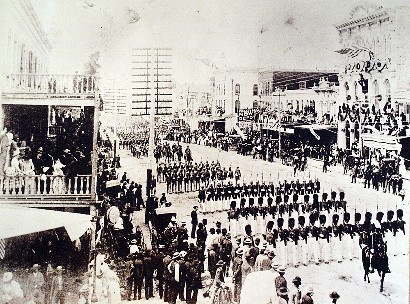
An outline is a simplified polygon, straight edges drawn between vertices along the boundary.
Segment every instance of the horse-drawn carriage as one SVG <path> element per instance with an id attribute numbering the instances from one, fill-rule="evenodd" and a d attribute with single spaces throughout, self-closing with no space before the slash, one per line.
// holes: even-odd
<path id="1" fill-rule="evenodd" d="M 103 241 L 106 244 L 102 244 L 109 249 L 111 255 L 115 258 L 125 258 L 129 254 L 131 246 L 137 246 L 137 251 L 142 251 L 146 248 L 144 240 L 141 229 L 137 228 L 134 232 L 131 227 L 129 227 L 125 224 L 123 219 L 126 215 L 122 214 L 117 206 L 111 206 L 107 211 L 104 223 L 103 232 L 104 236 Z"/>
<path id="2" fill-rule="evenodd" d="M 151 245 L 153 249 L 157 249 L 159 244 L 165 244 L 173 241 L 167 237 L 167 231 L 169 227 L 174 225 L 172 223 L 176 221 L 176 209 L 173 207 L 163 207 L 161 208 L 156 208 L 153 213 L 150 220 L 149 225 L 151 236 Z"/>

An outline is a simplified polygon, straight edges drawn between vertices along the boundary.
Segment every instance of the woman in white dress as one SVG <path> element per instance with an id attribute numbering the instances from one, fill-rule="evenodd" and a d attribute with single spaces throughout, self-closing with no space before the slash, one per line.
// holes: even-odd
<path id="1" fill-rule="evenodd" d="M 20 160 L 19 165 L 19 167 L 22 173 L 23 181 L 23 190 L 25 194 L 30 194 L 35 192 L 35 168 L 32 160 L 28 155 L 24 155 Z"/>

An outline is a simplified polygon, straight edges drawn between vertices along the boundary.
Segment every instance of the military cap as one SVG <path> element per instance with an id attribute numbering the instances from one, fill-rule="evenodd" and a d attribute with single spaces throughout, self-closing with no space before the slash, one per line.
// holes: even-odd
<path id="1" fill-rule="evenodd" d="M 284 223 L 284 219 L 282 218 L 278 218 L 277 223 L 278 227 L 282 227 Z"/>
<path id="2" fill-rule="evenodd" d="M 361 218 L 361 213 L 357 213 L 356 211 L 355 216 L 355 222 L 360 222 Z"/>
<path id="3" fill-rule="evenodd" d="M 293 218 L 289 218 L 288 221 L 288 225 L 291 229 L 292 228 L 295 226 L 295 219 Z"/>
<path id="4" fill-rule="evenodd" d="M 402 209 L 398 209 L 397 212 L 397 216 L 400 220 L 402 218 L 404 214 Z"/>
<path id="5" fill-rule="evenodd" d="M 322 196 L 322 201 L 326 201 L 328 197 L 328 193 L 323 193 Z"/>
<path id="6" fill-rule="evenodd" d="M 249 206 L 253 206 L 254 204 L 254 199 L 255 198 L 251 197 L 249 199 Z"/>
<path id="7" fill-rule="evenodd" d="M 298 194 L 293 194 L 293 201 L 294 203 L 297 202 L 298 198 Z"/>
<path id="8" fill-rule="evenodd" d="M 305 223 L 305 217 L 303 216 L 299 216 L 298 219 L 298 221 L 300 225 L 304 225 Z"/>
<path id="9" fill-rule="evenodd" d="M 372 213 L 370 212 L 366 212 L 365 215 L 365 219 L 367 220 L 371 220 L 372 216 Z"/>
<path id="10" fill-rule="evenodd" d="M 331 194 L 331 199 L 334 200 L 336 199 L 337 193 L 334 191 L 332 191 Z"/>
<path id="11" fill-rule="evenodd" d="M 289 195 L 284 195 L 284 202 L 287 203 L 288 203 L 289 199 Z"/>
<path id="12" fill-rule="evenodd" d="M 310 197 L 307 193 L 305 196 L 304 194 L 304 201 L 305 203 L 309 202 Z"/>
<path id="13" fill-rule="evenodd" d="M 322 214 L 319 216 L 319 219 L 321 224 L 325 224 L 326 222 L 326 215 Z"/>
<path id="14" fill-rule="evenodd" d="M 314 224 L 317 219 L 317 214 L 313 213 L 312 212 L 309 216 L 310 223 L 313 224 Z"/>
<path id="15" fill-rule="evenodd" d="M 387 214 L 387 218 L 388 220 L 392 220 L 394 216 L 394 211 L 390 210 L 388 210 Z"/>
<path id="16" fill-rule="evenodd" d="M 276 195 L 276 204 L 279 204 L 282 200 L 281 196 L 280 195 Z"/>
<path id="17" fill-rule="evenodd" d="M 318 202 L 319 197 L 318 194 L 315 193 L 313 196 L 313 202 Z"/>
<path id="18" fill-rule="evenodd" d="M 337 223 L 339 220 L 339 215 L 337 214 L 333 214 L 333 218 L 332 216 L 333 219 L 333 223 Z"/>
<path id="19" fill-rule="evenodd" d="M 343 218 L 344 216 L 344 221 L 347 222 L 351 221 L 350 220 L 350 213 L 344 213 Z"/>
<path id="20" fill-rule="evenodd" d="M 378 221 L 382 221 L 384 214 L 383 212 L 377 212 L 376 216 L 376 220 Z"/>
<path id="21" fill-rule="evenodd" d="M 247 224 L 245 227 L 245 231 L 248 235 L 249 234 L 252 232 L 252 228 L 250 224 Z"/>
<path id="22" fill-rule="evenodd" d="M 342 191 L 339 193 L 340 201 L 343 201 L 345 197 L 345 193 Z"/>

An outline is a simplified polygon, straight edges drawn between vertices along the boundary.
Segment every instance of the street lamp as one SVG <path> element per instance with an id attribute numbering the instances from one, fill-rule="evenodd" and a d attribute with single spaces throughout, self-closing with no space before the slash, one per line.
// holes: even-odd
<path id="1" fill-rule="evenodd" d="M 280 99 L 281 95 L 281 91 L 283 92 L 287 89 L 282 89 L 281 87 L 277 87 L 275 91 L 278 91 L 279 106 L 278 107 L 278 141 L 279 139 L 278 148 L 278 158 L 281 159 L 281 117 L 282 119 L 281 110 L 281 103 Z"/>
<path id="2" fill-rule="evenodd" d="M 93 254 L 93 275 L 92 273 L 93 281 L 93 289 L 91 298 L 91 302 L 94 303 L 98 302 L 98 299 L 96 293 L 96 261 L 97 257 L 96 242 L 96 229 L 98 217 L 94 215 L 91 220 L 92 226 L 91 246 L 91 251 Z"/>

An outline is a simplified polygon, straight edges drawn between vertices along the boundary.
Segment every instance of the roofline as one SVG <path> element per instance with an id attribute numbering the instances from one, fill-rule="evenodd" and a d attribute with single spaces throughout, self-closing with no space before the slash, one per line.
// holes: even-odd
<path id="1" fill-rule="evenodd" d="M 387 16 L 389 14 L 390 10 L 391 9 L 382 9 L 379 11 L 370 13 L 366 15 L 357 18 L 349 19 L 332 25 L 338 30 L 348 27 L 357 25 L 358 24 L 362 23 L 366 23 L 372 20 L 378 19 L 378 18 Z"/>
<path id="2" fill-rule="evenodd" d="M 284 69 L 268 68 L 264 68 L 259 70 L 260 73 L 267 72 L 290 72 L 310 73 L 314 73 L 333 74 L 339 74 L 339 71 L 337 70 L 316 70 L 310 69 L 312 70 L 306 69 Z"/>

